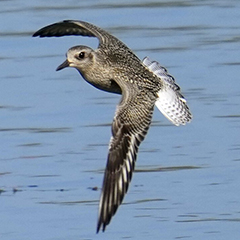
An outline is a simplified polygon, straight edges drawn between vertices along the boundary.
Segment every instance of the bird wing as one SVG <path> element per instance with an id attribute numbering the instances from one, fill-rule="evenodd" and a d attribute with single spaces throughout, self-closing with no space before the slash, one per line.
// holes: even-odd
<path id="1" fill-rule="evenodd" d="M 108 224 L 109 224 L 112 217 L 116 212 L 124 197 L 128 189 L 129 184 L 131 180 L 136 160 L 139 145 L 143 140 L 150 125 L 154 106 L 154 101 L 147 99 L 147 94 L 140 93 L 133 96 L 129 93 L 127 98 L 124 93 L 120 103 L 117 108 L 115 116 L 112 125 L 112 136 L 110 141 L 108 158 L 103 183 L 102 191 L 99 206 L 99 215 L 97 227 L 97 233 L 102 228 L 103 232 Z"/>
<path id="2" fill-rule="evenodd" d="M 155 104 L 165 117 L 169 119 L 171 122 L 177 126 L 181 125 L 185 125 L 186 123 L 191 121 L 192 115 L 190 111 L 186 101 L 184 97 L 181 93 L 180 88 L 175 82 L 175 79 L 169 74 L 165 68 L 161 66 L 158 62 L 152 61 L 147 57 L 143 59 L 143 64 L 152 72 L 162 80 L 163 84 L 162 88 L 157 93 L 158 97 Z"/>
<path id="3" fill-rule="evenodd" d="M 83 21 L 65 20 L 64 21 L 52 24 L 42 28 L 33 34 L 33 37 L 39 36 L 40 37 L 59 37 L 69 35 L 78 35 L 92 37 L 97 37 L 99 41 L 99 45 L 110 45 L 112 44 L 123 45 L 125 46 L 122 42 L 104 30 L 92 24 Z"/>

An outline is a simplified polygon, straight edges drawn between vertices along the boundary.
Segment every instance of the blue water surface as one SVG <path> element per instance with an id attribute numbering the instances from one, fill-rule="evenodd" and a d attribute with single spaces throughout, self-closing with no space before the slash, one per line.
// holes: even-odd
<path id="1" fill-rule="evenodd" d="M 239 239 L 240 235 L 240 97 L 240 30 L 240 2 L 236 0 L 206 1 L 189 0 L 151 1 L 110 1 L 106 0 L 60 1 L 13 1 L 0 1 L 0 68 L 0 240 L 22 240 L 129 239 L 176 239 L 213 240 Z M 104 233 L 95 234 L 96 229 L 99 199 L 111 132 L 111 124 L 120 96 L 100 91 L 87 84 L 73 68 L 55 72 L 56 67 L 65 60 L 65 54 L 69 48 L 75 45 L 86 45 L 96 48 L 98 44 L 97 39 L 79 37 L 49 38 L 31 38 L 32 34 L 41 27 L 65 19 L 77 19 L 87 21 L 106 29 L 127 44 L 141 59 L 147 56 L 160 62 L 175 78 L 186 98 L 194 117 L 192 122 L 183 127 L 175 127 L 155 109 L 152 125 L 146 138 L 140 147 L 136 169 L 130 188 L 121 206 Z"/>

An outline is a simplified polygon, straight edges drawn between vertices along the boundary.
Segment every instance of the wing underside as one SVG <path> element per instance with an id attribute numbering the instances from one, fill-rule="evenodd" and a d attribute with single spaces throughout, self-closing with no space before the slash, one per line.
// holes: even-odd
<path id="1" fill-rule="evenodd" d="M 143 140 L 146 134 L 150 124 L 154 105 L 154 101 L 147 106 L 139 104 L 139 98 L 137 106 L 136 102 L 136 98 L 132 98 L 131 100 L 121 101 L 121 106 L 118 106 L 112 126 L 112 136 L 110 141 L 108 158 L 104 178 L 99 207 L 99 215 L 97 228 L 97 232 L 102 228 L 103 232 L 108 224 L 109 224 L 112 217 L 116 212 L 124 197 L 128 189 L 134 169 L 139 145 Z M 143 98 L 143 102 L 145 102 Z"/>

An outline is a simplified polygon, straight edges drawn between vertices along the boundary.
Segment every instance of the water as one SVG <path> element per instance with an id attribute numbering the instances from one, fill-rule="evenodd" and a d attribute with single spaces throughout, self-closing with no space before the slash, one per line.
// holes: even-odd
<path id="1" fill-rule="evenodd" d="M 213 239 L 238 239 L 240 235 L 240 183 L 240 149 L 239 136 L 240 121 L 239 45 L 240 1 L 151 1 L 123 1 L 114 3 L 109 1 L 12 1 L 0 1 L 0 44 L 1 48 L 0 63 L 0 196 L 0 240 L 21 239 L 44 240 L 81 239 Z M 55 68 L 65 59 L 64 55 L 69 47 L 80 44 L 96 47 L 97 41 L 91 38 L 73 37 L 42 39 L 30 38 L 33 32 L 44 26 L 64 19 L 79 19 L 91 22 L 111 32 L 133 49 L 140 58 L 147 56 L 167 67 L 170 73 L 175 76 L 187 99 L 194 116 L 192 123 L 184 127 L 173 127 L 156 109 L 150 131 L 140 148 L 136 170 L 127 196 L 104 234 L 95 235 L 98 205 L 110 134 L 110 125 L 120 96 L 98 91 L 83 81 L 76 71 L 69 69 L 55 73 Z"/>

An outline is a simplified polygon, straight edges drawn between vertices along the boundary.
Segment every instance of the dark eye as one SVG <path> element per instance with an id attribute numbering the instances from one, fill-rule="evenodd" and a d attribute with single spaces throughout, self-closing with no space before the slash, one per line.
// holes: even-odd
<path id="1" fill-rule="evenodd" d="M 85 52 L 80 52 L 78 56 L 80 58 L 78 59 L 83 59 L 85 56 Z"/>

